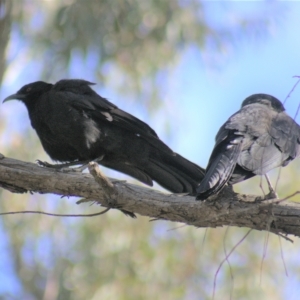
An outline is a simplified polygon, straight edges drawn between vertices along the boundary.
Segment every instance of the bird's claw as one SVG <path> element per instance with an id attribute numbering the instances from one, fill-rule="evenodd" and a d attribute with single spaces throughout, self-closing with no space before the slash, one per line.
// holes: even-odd
<path id="1" fill-rule="evenodd" d="M 264 198 L 264 200 L 274 199 L 278 199 L 279 198 L 277 193 L 273 190 L 271 190 Z"/>
<path id="2" fill-rule="evenodd" d="M 274 190 L 271 190 L 268 194 L 263 197 L 261 196 L 256 197 L 255 202 L 260 202 L 273 199 L 277 199 L 279 198 L 277 194 Z"/>
<path id="3" fill-rule="evenodd" d="M 47 162 L 39 160 L 36 160 L 37 164 L 40 166 L 57 170 L 65 173 L 76 172 L 81 172 L 88 166 L 84 165 L 74 168 L 70 168 L 70 167 L 72 164 L 73 163 L 59 164 L 51 164 Z"/>
<path id="4" fill-rule="evenodd" d="M 55 168 L 55 165 L 49 163 L 45 161 L 42 161 L 37 159 L 36 162 L 39 166 L 53 168 Z"/>

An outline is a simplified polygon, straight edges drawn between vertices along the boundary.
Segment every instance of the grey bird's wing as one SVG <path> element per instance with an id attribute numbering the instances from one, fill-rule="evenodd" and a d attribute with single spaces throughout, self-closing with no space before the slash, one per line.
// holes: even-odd
<path id="1" fill-rule="evenodd" d="M 234 130 L 230 130 L 226 129 L 226 122 L 220 129 L 216 137 L 216 143 L 210 158 L 208 165 L 206 169 L 206 173 L 204 178 L 197 188 L 197 200 L 203 200 L 207 198 L 211 195 L 218 193 L 224 186 L 230 178 L 236 166 L 237 161 L 242 149 L 243 136 L 236 134 Z"/>

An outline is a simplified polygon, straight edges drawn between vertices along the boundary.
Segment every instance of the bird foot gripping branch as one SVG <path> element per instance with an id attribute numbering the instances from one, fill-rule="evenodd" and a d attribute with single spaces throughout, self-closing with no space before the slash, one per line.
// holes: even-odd
<path id="1" fill-rule="evenodd" d="M 91 162 L 88 164 L 88 168 L 90 173 L 94 178 L 96 182 L 100 185 L 104 192 L 104 199 L 107 204 L 106 206 L 110 208 L 118 209 L 124 213 L 124 214 L 133 218 L 137 218 L 135 214 L 126 210 L 120 209 L 122 208 L 116 205 L 115 206 L 116 197 L 117 199 L 119 193 L 118 190 L 115 185 L 117 183 L 124 182 L 123 180 L 112 183 L 101 171 L 97 163 L 95 162 Z"/>
<path id="2" fill-rule="evenodd" d="M 54 169 L 63 172 L 67 173 L 70 172 L 83 172 L 87 167 L 87 162 L 80 162 L 78 161 L 69 163 L 61 164 L 51 164 L 45 161 L 37 160 L 36 161 L 39 166 Z M 69 167 L 76 165 L 80 165 L 78 164 L 83 164 L 82 166 L 75 168 L 71 168 Z"/>
<path id="3" fill-rule="evenodd" d="M 273 190 L 272 189 L 269 193 L 262 197 L 263 196 L 258 196 L 255 200 L 255 202 L 262 202 L 267 200 L 278 199 L 279 199 L 278 194 Z"/>
<path id="4" fill-rule="evenodd" d="M 45 161 L 37 160 L 36 159 L 37 164 L 43 167 L 45 167 L 55 169 L 66 173 L 71 172 L 82 172 L 87 168 L 90 161 L 77 161 L 61 164 L 51 164 Z M 103 159 L 104 155 L 103 155 L 93 161 L 98 162 L 99 162 Z M 74 168 L 69 168 L 77 165 L 81 165 L 81 166 Z"/>

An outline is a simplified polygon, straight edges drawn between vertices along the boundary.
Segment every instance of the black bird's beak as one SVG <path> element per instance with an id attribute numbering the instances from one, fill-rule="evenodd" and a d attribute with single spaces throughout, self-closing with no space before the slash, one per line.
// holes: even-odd
<path id="1" fill-rule="evenodd" d="M 14 100 L 18 99 L 16 100 L 21 100 L 25 98 L 25 95 L 16 93 L 17 94 L 13 94 L 5 98 L 2 103 L 4 103 L 10 100 Z"/>

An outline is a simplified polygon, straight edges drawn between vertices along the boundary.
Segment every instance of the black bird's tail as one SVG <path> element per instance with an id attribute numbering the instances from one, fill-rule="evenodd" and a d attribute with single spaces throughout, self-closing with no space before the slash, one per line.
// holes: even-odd
<path id="1" fill-rule="evenodd" d="M 204 179 L 200 183 L 197 188 L 197 195 L 196 200 L 205 200 L 210 196 L 219 192 L 229 180 L 231 177 L 236 165 L 238 157 L 241 151 L 242 141 L 242 137 L 233 136 L 229 136 L 216 147 L 213 151 L 206 172 Z"/>
<path id="2" fill-rule="evenodd" d="M 149 162 L 146 167 L 145 172 L 155 181 L 163 187 L 170 191 L 174 193 L 188 193 L 191 195 L 196 195 L 196 189 L 198 185 L 204 178 L 205 170 L 176 153 L 173 152 L 172 154 L 162 153 L 150 157 Z"/>
<path id="3" fill-rule="evenodd" d="M 142 163 L 132 163 L 121 161 L 117 161 L 117 159 L 110 159 L 101 161 L 100 164 L 129 175 L 146 184 L 152 186 L 153 184 L 153 180 L 166 189 L 174 193 L 187 193 L 191 195 L 196 195 L 196 189 L 198 184 L 204 177 L 205 170 L 176 153 L 172 152 L 168 153 L 161 151 L 152 151 L 147 160 Z"/>

